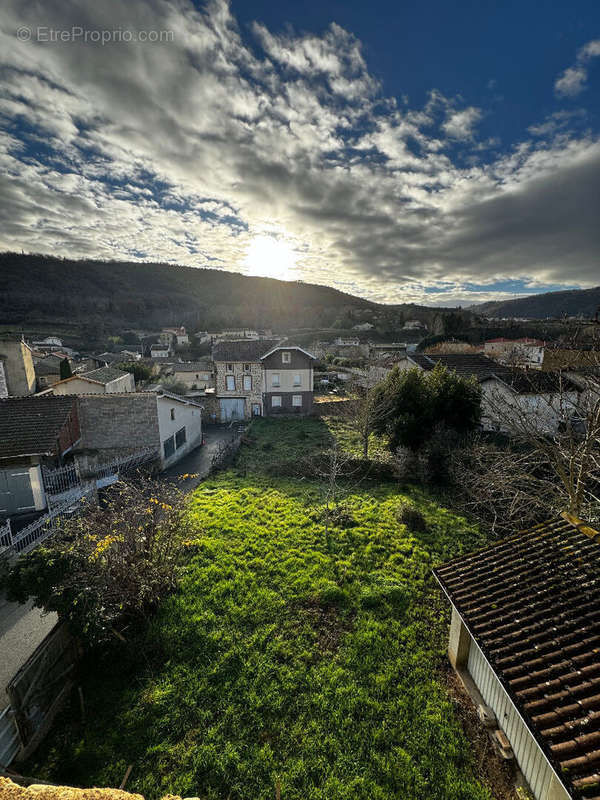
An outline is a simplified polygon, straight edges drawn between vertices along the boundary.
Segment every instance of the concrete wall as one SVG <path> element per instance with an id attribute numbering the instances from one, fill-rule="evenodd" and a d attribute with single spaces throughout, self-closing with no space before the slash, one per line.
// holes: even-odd
<path id="1" fill-rule="evenodd" d="M 184 371 L 178 371 L 176 366 L 173 369 L 173 377 L 176 382 L 185 384 L 188 389 L 199 390 L 215 387 L 214 376 L 212 368 L 200 368 L 194 372 Z"/>
<path id="2" fill-rule="evenodd" d="M 130 393 L 123 395 L 100 394 L 96 396 L 82 396 L 78 398 L 81 440 L 77 450 L 104 450 L 132 452 L 152 447 L 159 449 L 161 442 L 159 434 L 157 403 L 157 395 L 149 393 Z"/>
<path id="3" fill-rule="evenodd" d="M 187 453 L 198 445 L 202 439 L 202 409 L 198 406 L 181 402 L 168 397 L 158 395 L 158 421 L 161 446 L 161 459 L 163 467 L 167 467 L 178 461 Z M 171 456 L 165 457 L 165 441 L 176 436 L 174 435 L 184 427 L 186 440 L 181 446 L 177 447 Z"/>
<path id="4" fill-rule="evenodd" d="M 313 391 L 291 391 L 287 392 L 274 389 L 264 394 L 264 400 L 263 404 L 264 408 L 264 416 L 290 415 L 291 414 L 304 415 L 312 413 L 313 407 Z M 281 406 L 273 406 L 273 397 L 281 397 Z M 293 401 L 294 396 L 301 397 L 301 406 L 294 406 Z"/>
<path id="5" fill-rule="evenodd" d="M 28 396 L 34 394 L 36 389 L 36 379 L 32 356 L 29 347 L 22 341 L 10 339 L 0 339 L 0 362 L 2 362 L 8 396 Z"/>

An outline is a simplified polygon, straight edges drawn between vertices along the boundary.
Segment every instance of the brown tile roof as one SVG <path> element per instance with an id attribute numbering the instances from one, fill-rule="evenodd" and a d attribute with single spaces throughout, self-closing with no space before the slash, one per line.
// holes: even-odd
<path id="1" fill-rule="evenodd" d="M 76 398 L 72 396 L 60 396 L 47 395 L 40 397 L 17 397 L 0 400 L 0 459 L 28 455 L 52 455 L 57 453 L 57 442 L 59 435 L 75 408 Z"/>
<path id="2" fill-rule="evenodd" d="M 480 551 L 453 560 L 435 569 L 434 573 L 540 746 L 574 797 L 589 797 L 585 790 L 595 784 L 592 795 L 600 798 L 600 534 L 583 523 L 561 516 L 510 537 Z"/>

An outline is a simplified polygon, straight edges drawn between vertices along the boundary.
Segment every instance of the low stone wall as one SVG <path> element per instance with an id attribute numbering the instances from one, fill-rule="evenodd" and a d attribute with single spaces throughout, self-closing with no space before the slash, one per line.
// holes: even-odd
<path id="1" fill-rule="evenodd" d="M 8 778 L 0 776 L 0 800 L 145 800 L 142 795 L 125 791 L 120 789 L 104 788 L 79 788 L 41 784 L 19 785 Z M 162 800 L 182 800 L 180 796 L 166 795 Z M 187 798 L 184 800 L 198 800 L 198 798 Z"/>

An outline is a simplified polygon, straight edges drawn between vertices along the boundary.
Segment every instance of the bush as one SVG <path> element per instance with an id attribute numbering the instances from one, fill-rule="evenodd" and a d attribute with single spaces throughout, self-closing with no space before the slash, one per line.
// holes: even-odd
<path id="1" fill-rule="evenodd" d="M 73 632 L 89 644 L 94 645 L 112 638 L 117 630 L 146 620 L 154 611 L 163 597 L 174 589 L 189 533 L 182 503 L 182 493 L 174 487 L 158 483 L 140 481 L 136 484 L 118 483 L 108 495 L 108 503 L 104 508 L 93 507 L 63 523 L 61 528 L 36 549 L 23 556 L 0 577 L 0 589 L 5 589 L 8 600 L 24 603 L 33 598 L 35 605 L 47 611 L 56 611 L 60 618 L 69 622 Z"/>
<path id="2" fill-rule="evenodd" d="M 421 511 L 409 503 L 403 503 L 399 508 L 396 515 L 398 522 L 404 525 L 410 530 L 414 532 L 425 532 L 427 529 L 427 523 Z"/>

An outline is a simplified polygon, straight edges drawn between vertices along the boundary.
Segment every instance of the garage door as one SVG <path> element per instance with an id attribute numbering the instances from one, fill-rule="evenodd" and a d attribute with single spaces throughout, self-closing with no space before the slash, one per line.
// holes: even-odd
<path id="1" fill-rule="evenodd" d="M 26 467 L 22 469 L 4 470 L 0 470 L 0 512 L 8 515 L 23 512 L 35 510 L 35 502 L 31 484 L 30 472 Z"/>
<path id="2" fill-rule="evenodd" d="M 220 413 L 221 421 L 225 422 L 234 419 L 244 419 L 244 406 L 245 402 L 243 398 L 227 398 L 225 399 L 220 399 Z"/>

